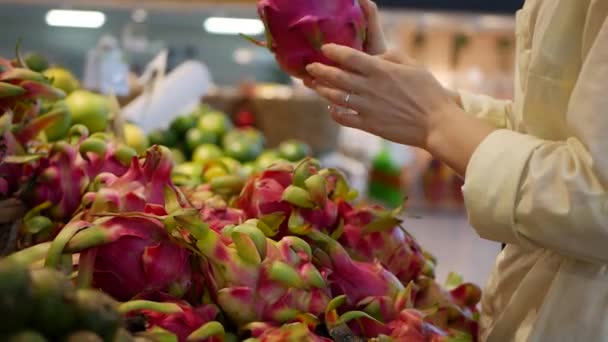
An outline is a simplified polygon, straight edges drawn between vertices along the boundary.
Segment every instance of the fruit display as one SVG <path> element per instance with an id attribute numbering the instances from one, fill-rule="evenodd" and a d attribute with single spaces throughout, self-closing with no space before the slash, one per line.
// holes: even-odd
<path id="1" fill-rule="evenodd" d="M 178 116 L 173 120 L 168 129 L 156 129 L 148 135 L 146 142 L 153 145 L 157 144 L 165 146 L 171 149 L 176 165 L 173 176 L 173 181 L 179 185 L 199 185 L 219 176 L 225 176 L 229 174 L 245 177 L 261 172 L 272 164 L 281 161 L 295 162 L 312 155 L 311 149 L 306 143 L 293 139 L 285 141 L 274 149 L 266 148 L 265 138 L 262 132 L 250 126 L 240 127 L 235 127 L 226 114 L 210 108 L 206 105 L 202 105 L 191 113 Z M 128 144 L 135 148 L 136 144 Z"/>
<path id="2" fill-rule="evenodd" d="M 0 314 L 6 318 L 0 325 L 0 339 L 8 341 L 260 341 L 477 341 L 479 288 L 454 274 L 441 286 L 433 275 L 437 261 L 402 227 L 402 209 L 389 210 L 379 206 L 355 203 L 358 195 L 339 171 L 321 166 L 303 143 L 290 139 L 274 149 L 265 149 L 264 134 L 250 127 L 235 129 L 226 115 L 203 106 L 190 114 L 178 117 L 167 130 L 153 132 L 146 137 L 139 128 L 127 123 L 124 142 L 109 130 L 105 97 L 77 89 L 68 94 L 54 87 L 51 79 L 28 68 L 19 58 L 15 61 L 0 59 L 0 131 L 2 135 L 0 161 L 0 201 L 19 199 L 27 212 L 16 224 L 15 239 L 12 253 L 0 259 Z"/>

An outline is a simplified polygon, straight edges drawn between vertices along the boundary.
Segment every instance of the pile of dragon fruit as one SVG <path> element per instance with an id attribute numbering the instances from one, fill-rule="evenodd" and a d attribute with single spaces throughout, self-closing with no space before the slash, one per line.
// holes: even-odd
<path id="1" fill-rule="evenodd" d="M 58 100 L 63 96 L 47 79 L 15 62 L 0 59 L 0 130 L 1 136 L 0 197 L 20 200 L 28 210 L 18 224 L 14 252 L 0 260 L 0 316 L 11 318 L 0 324 L 0 337 L 8 341 L 416 341 L 476 341 L 480 289 L 454 276 L 443 287 L 434 278 L 435 261 L 401 225 L 400 211 L 369 205 L 356 204 L 357 194 L 338 170 L 324 168 L 310 157 L 295 163 L 279 162 L 251 176 L 220 173 L 205 184 L 180 188 L 172 182 L 173 159 L 170 149 L 155 144 L 140 156 L 108 133 L 90 134 L 85 126 L 74 125 L 65 139 L 48 143 L 42 133 L 60 114 L 42 110 L 42 101 Z M 211 161 L 214 168 L 222 161 Z"/>

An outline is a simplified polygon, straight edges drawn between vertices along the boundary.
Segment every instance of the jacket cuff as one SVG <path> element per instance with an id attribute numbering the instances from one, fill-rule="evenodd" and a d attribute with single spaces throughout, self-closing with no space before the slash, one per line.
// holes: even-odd
<path id="1" fill-rule="evenodd" d="M 457 91 L 459 92 L 464 111 L 470 115 L 484 120 L 498 128 L 507 128 L 509 105 L 509 101 L 498 100 L 488 96 L 470 93 L 466 91 Z"/>
<path id="2" fill-rule="evenodd" d="M 482 238 L 505 243 L 516 243 L 518 238 L 515 229 L 515 210 L 518 200 L 518 194 L 520 185 L 532 153 L 543 143 L 541 139 L 507 130 L 497 130 L 489 135 L 477 148 L 468 164 L 463 192 L 470 223 Z"/>

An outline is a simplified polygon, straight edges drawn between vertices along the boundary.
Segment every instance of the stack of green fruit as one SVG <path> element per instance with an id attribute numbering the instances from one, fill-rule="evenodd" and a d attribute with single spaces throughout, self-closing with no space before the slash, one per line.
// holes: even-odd
<path id="1" fill-rule="evenodd" d="M 177 117 L 170 125 L 168 129 L 158 129 L 149 134 L 148 138 L 150 145 L 161 145 L 169 147 L 173 153 L 174 159 L 177 165 L 174 171 L 174 181 L 180 185 L 194 185 L 209 181 L 214 178 L 229 174 L 234 175 L 249 176 L 262 170 L 279 161 L 286 161 L 295 162 L 311 155 L 311 149 L 307 144 L 296 140 L 289 140 L 282 143 L 275 149 L 265 149 L 265 136 L 255 128 L 235 128 L 227 115 L 202 104 L 201 106 L 191 113 Z"/>

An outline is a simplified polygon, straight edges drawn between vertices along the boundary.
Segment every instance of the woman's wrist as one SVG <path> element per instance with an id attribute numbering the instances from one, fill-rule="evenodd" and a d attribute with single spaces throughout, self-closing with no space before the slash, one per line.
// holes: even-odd
<path id="1" fill-rule="evenodd" d="M 426 150 L 434 156 L 444 162 L 460 175 L 464 176 L 469 162 L 474 152 L 484 139 L 496 129 L 494 127 L 474 117 L 467 115 L 461 107 L 453 105 L 447 106 L 441 111 L 432 115 L 429 121 L 429 130 L 427 135 Z"/>

